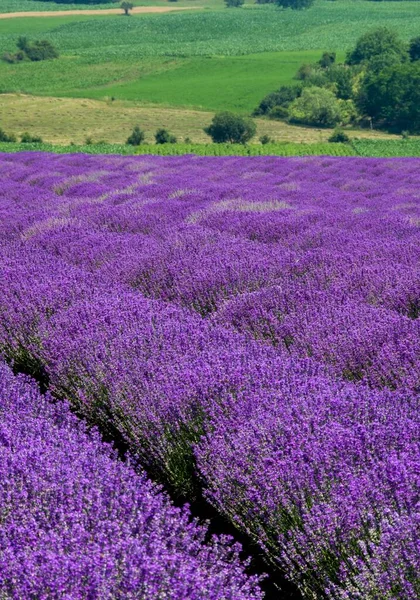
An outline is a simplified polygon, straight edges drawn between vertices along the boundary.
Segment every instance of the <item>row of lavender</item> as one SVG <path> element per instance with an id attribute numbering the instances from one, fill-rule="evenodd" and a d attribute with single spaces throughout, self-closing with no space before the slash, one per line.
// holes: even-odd
<path id="1" fill-rule="evenodd" d="M 137 458 L 180 493 L 193 494 L 198 479 L 212 504 L 261 545 L 268 559 L 299 584 L 305 596 L 342 599 L 415 598 L 419 593 L 419 396 L 419 227 L 417 162 L 316 159 L 146 159 L 21 155 L 18 159 L 4 156 L 0 164 L 2 184 L 2 273 L 0 343 L 4 354 L 19 368 L 47 378 L 54 393 L 68 398 L 84 417 L 122 435 Z"/>
<path id="2" fill-rule="evenodd" d="M 54 404 L 48 396 L 41 396 L 35 384 L 21 377 L 14 377 L 9 368 L 0 362 L 0 474 L 1 478 L 0 497 L 2 514 L 0 530 L 0 594 L 3 599 L 75 599 L 96 598 L 104 600 L 119 598 L 195 600 L 230 600 L 262 598 L 255 578 L 247 578 L 238 559 L 238 549 L 225 539 L 215 539 L 205 546 L 206 529 L 190 520 L 188 511 L 174 508 L 169 501 L 145 476 L 134 471 L 130 465 L 116 460 L 109 446 L 101 442 L 97 433 L 87 431 L 85 427 L 70 411 L 65 403 Z"/>

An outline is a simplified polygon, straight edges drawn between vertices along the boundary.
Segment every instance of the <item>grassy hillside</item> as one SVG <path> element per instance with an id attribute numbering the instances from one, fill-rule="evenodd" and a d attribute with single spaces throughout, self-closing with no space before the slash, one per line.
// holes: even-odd
<path id="1" fill-rule="evenodd" d="M 418 33 L 420 22 L 420 5 L 416 2 L 369 2 L 362 0 L 318 0 L 313 9 L 301 12 L 283 11 L 273 6 L 248 6 L 242 9 L 223 9 L 161 15 L 82 17 L 29 18 L 0 21 L 0 52 L 13 50 L 18 35 L 47 38 L 57 46 L 62 56 L 57 61 L 36 64 L 0 65 L 0 90 L 4 92 L 18 92 L 56 96 L 74 96 L 94 98 L 115 97 L 144 103 L 212 110 L 223 108 L 249 112 L 263 95 L 284 82 L 290 81 L 297 67 L 303 62 L 313 60 L 325 49 L 344 52 L 362 32 L 376 25 L 392 25 L 406 38 Z"/>
<path id="2" fill-rule="evenodd" d="M 167 128 L 182 141 L 187 137 L 196 143 L 204 143 L 209 141 L 202 128 L 210 123 L 212 116 L 211 112 L 185 109 L 149 107 L 138 106 L 128 102 L 105 102 L 87 99 L 22 96 L 8 95 L 1 96 L 0 111 L 0 124 L 9 132 L 20 136 L 25 130 L 42 137 L 45 141 L 58 144 L 83 143 L 87 137 L 92 137 L 94 141 L 104 140 L 109 143 L 124 143 L 134 125 L 138 123 L 146 132 L 148 142 L 154 141 L 153 135 L 158 127 Z M 277 141 L 318 142 L 325 142 L 331 134 L 331 130 L 306 127 L 291 126 L 281 121 L 272 121 L 264 119 L 256 119 L 258 133 L 256 137 L 266 134 Z M 363 132 L 349 132 L 350 136 L 364 136 L 370 139 L 379 136 L 392 137 L 367 130 Z"/>

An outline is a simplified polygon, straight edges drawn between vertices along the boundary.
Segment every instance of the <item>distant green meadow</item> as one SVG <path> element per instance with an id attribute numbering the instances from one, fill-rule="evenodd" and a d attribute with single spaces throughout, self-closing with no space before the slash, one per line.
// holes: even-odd
<path id="1" fill-rule="evenodd" d="M 314 7 L 306 11 L 281 10 L 271 5 L 248 5 L 240 9 L 224 9 L 221 0 L 218 8 L 157 15 L 93 16 L 41 17 L 0 20 L 0 53 L 13 51 L 19 35 L 50 40 L 61 51 L 59 60 L 40 63 L 0 64 L 0 92 L 18 92 L 38 95 L 83 97 L 101 99 L 113 97 L 149 105 L 196 108 L 206 110 L 228 109 L 249 114 L 264 95 L 284 83 L 290 83 L 300 64 L 317 60 L 323 50 L 338 50 L 340 59 L 362 32 L 383 24 L 395 28 L 405 40 L 420 33 L 420 3 L 415 1 L 401 2 L 373 2 L 365 0 L 316 0 Z M 51 4 L 26 0 L 0 0 L 0 10 L 9 10 L 12 5 L 26 11 L 29 2 L 40 10 Z M 53 5 L 56 9 L 66 5 Z"/>

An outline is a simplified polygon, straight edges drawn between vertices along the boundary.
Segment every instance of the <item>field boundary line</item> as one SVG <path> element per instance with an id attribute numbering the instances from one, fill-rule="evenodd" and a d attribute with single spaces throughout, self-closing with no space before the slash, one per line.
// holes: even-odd
<path id="1" fill-rule="evenodd" d="M 114 8 L 116 9 L 78 9 L 65 11 L 30 11 L 22 12 L 0 13 L 0 19 L 40 17 L 49 17 L 80 16 L 86 15 L 89 16 L 112 15 L 124 15 L 121 9 Z M 152 6 L 148 7 L 134 7 L 131 11 L 132 14 L 163 13 L 185 10 L 195 10 L 201 7 L 180 7 L 158 6 Z"/>

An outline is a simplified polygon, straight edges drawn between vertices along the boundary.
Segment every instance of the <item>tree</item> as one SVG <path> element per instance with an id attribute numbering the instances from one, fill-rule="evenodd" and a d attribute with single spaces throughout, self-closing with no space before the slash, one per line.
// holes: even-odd
<path id="1" fill-rule="evenodd" d="M 406 60 L 408 56 L 405 43 L 399 38 L 396 32 L 385 27 L 382 27 L 366 33 L 361 36 L 358 41 L 355 48 L 347 54 L 346 64 L 354 65 L 369 61 L 374 57 L 390 55 L 394 55 L 399 62 Z"/>
<path id="2" fill-rule="evenodd" d="M 399 132 L 407 129 L 412 133 L 420 133 L 420 62 L 394 64 L 380 71 L 369 71 L 363 81 L 357 100 L 357 104 L 360 112 L 378 121 L 382 125 Z"/>
<path id="3" fill-rule="evenodd" d="M 46 40 L 41 40 L 28 44 L 28 45 L 25 51 L 26 54 L 29 59 L 36 62 L 39 61 L 55 59 L 59 56 L 58 52 L 54 46 L 50 42 Z"/>
<path id="4" fill-rule="evenodd" d="M 230 112 L 221 112 L 214 115 L 212 122 L 208 127 L 204 128 L 204 132 L 212 138 L 213 142 L 218 143 L 239 143 L 244 144 L 254 137 L 256 130 L 256 125 L 252 120 Z"/>
<path id="5" fill-rule="evenodd" d="M 420 60 L 420 37 L 417 37 L 410 40 L 409 49 L 409 53 L 410 59 L 412 62 Z"/>
<path id="6" fill-rule="evenodd" d="M 274 140 L 268 136 L 266 133 L 259 138 L 260 143 L 263 145 L 274 143 Z"/>
<path id="7" fill-rule="evenodd" d="M 282 7 L 285 8 L 290 8 L 296 10 L 300 10 L 308 8 L 312 6 L 314 2 L 314 0 L 276 0 L 277 5 Z"/>
<path id="8" fill-rule="evenodd" d="M 15 142 L 16 140 L 15 136 L 6 134 L 2 128 L 0 128 L 0 142 Z"/>
<path id="9" fill-rule="evenodd" d="M 225 3 L 228 8 L 236 7 L 240 7 L 244 4 L 244 0 L 225 0 Z"/>
<path id="10" fill-rule="evenodd" d="M 325 76 L 328 82 L 332 83 L 335 90 L 336 96 L 341 99 L 347 100 L 353 97 L 354 76 L 353 69 L 346 65 L 340 64 L 334 64 L 325 72 Z"/>
<path id="11" fill-rule="evenodd" d="M 21 143 L 43 143 L 43 141 L 41 137 L 37 136 L 33 136 L 27 132 L 24 132 L 21 136 Z"/>
<path id="12" fill-rule="evenodd" d="M 18 49 L 26 53 L 27 50 L 29 46 L 29 42 L 26 36 L 21 36 L 18 38 L 17 45 Z"/>
<path id="13" fill-rule="evenodd" d="M 340 123 L 343 117 L 340 102 L 331 91 L 323 88 L 309 87 L 303 90 L 301 97 L 297 98 L 289 107 L 289 118 L 291 122 L 313 125 L 324 127 L 332 127 Z"/>
<path id="14" fill-rule="evenodd" d="M 330 67 L 335 63 L 336 59 L 336 52 L 324 52 L 321 58 L 318 63 L 321 68 L 326 69 Z"/>
<path id="15" fill-rule="evenodd" d="M 130 14 L 131 9 L 132 10 L 134 6 L 133 3 L 126 1 L 122 1 L 120 7 L 121 5 L 121 9 L 125 12 L 123 13 L 127 16 L 131 15 Z"/>
<path id="16" fill-rule="evenodd" d="M 177 138 L 167 130 L 162 128 L 157 130 L 155 137 L 156 144 L 163 144 L 172 143 L 172 144 L 177 142 Z"/>
<path id="17" fill-rule="evenodd" d="M 296 85 L 292 86 L 281 86 L 278 90 L 267 95 L 263 99 L 255 110 L 253 115 L 267 115 L 275 107 L 280 106 L 287 109 L 291 102 L 297 98 L 301 93 L 302 89 L 300 85 Z"/>
<path id="18" fill-rule="evenodd" d="M 342 128 L 336 128 L 332 134 L 328 139 L 328 142 L 333 143 L 349 143 L 350 139 L 348 135 L 346 134 Z"/>
<path id="19" fill-rule="evenodd" d="M 145 134 L 143 130 L 141 130 L 139 126 L 135 126 L 131 134 L 128 138 L 126 142 L 127 145 L 137 146 L 141 144 L 144 140 L 145 138 Z"/>
<path id="20" fill-rule="evenodd" d="M 31 42 L 25 37 L 19 37 L 17 43 L 18 51 L 14 54 L 7 53 L 2 56 L 3 60 L 11 63 L 15 63 L 27 59 L 34 61 L 48 60 L 58 58 L 59 54 L 57 50 L 52 43 L 46 40 L 43 40 Z"/>

